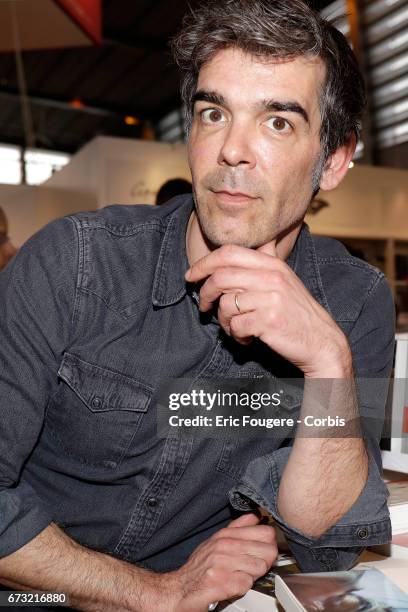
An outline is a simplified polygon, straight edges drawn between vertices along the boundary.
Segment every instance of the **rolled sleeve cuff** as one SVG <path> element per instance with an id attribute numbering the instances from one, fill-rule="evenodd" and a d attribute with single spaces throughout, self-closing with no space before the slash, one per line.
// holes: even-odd
<path id="1" fill-rule="evenodd" d="M 27 483 L 21 483 L 17 487 L 0 489 L 0 558 L 4 557 L 14 552 L 23 546 L 35 537 L 49 525 L 53 521 L 52 517 L 34 491 Z"/>
<path id="2" fill-rule="evenodd" d="M 291 447 L 284 447 L 272 453 L 256 459 L 249 464 L 241 482 L 229 492 L 230 501 L 233 507 L 240 511 L 251 511 L 257 505 L 269 512 L 285 534 L 289 545 L 302 571 L 325 571 L 349 569 L 366 546 L 388 543 L 391 539 L 391 524 L 387 504 L 388 490 L 381 477 L 375 460 L 370 456 L 367 482 L 359 497 L 347 513 L 340 518 L 338 522 L 317 538 L 310 537 L 287 524 L 280 515 L 277 508 L 277 502 L 280 480 L 291 451 Z"/>

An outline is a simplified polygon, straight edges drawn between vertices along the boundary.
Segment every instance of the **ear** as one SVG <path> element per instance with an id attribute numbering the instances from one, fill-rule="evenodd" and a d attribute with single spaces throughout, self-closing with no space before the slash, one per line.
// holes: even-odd
<path id="1" fill-rule="evenodd" d="M 320 182 L 320 189 L 328 191 L 336 188 L 344 177 L 348 169 L 356 148 L 356 137 L 354 133 L 348 142 L 337 149 L 327 160 Z"/>

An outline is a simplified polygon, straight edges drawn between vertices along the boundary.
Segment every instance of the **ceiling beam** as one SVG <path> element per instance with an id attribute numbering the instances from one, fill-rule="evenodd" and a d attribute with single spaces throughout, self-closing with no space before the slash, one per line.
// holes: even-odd
<path id="1" fill-rule="evenodd" d="M 169 52 L 168 40 L 155 40 L 148 37 L 137 35 L 133 37 L 123 36 L 123 34 L 105 28 L 102 42 L 104 45 L 121 46 L 130 48 L 139 49 L 151 52 L 159 52 L 163 53 Z"/>
<path id="2" fill-rule="evenodd" d="M 62 152 L 71 154 L 75 153 L 78 149 L 84 143 L 78 141 L 77 145 L 73 145 L 72 141 L 68 146 L 66 141 L 56 141 L 54 138 L 53 142 L 46 145 L 40 142 L 40 143 L 36 145 L 40 148 L 44 148 L 50 151 Z M 5 144 L 18 146 L 25 150 L 26 145 L 25 140 L 23 134 L 20 138 L 18 137 L 12 137 L 8 134 L 4 134 L 0 132 L 0 143 Z"/>
<path id="3" fill-rule="evenodd" d="M 116 109 L 98 106 L 92 103 L 88 104 L 85 101 L 83 106 L 73 106 L 71 102 L 55 98 L 40 96 L 42 95 L 29 94 L 28 98 L 30 103 L 36 106 L 42 106 L 59 110 L 69 111 L 103 117 L 110 118 L 114 118 L 122 120 L 126 116 L 135 116 L 142 121 L 151 119 L 136 109 Z M 3 99 L 16 102 L 20 102 L 20 95 L 18 91 L 4 88 L 0 88 L 0 99 Z"/>

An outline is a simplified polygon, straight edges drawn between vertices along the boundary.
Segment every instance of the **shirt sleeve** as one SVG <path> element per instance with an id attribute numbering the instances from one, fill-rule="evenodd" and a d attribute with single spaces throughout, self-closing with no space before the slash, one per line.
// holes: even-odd
<path id="1" fill-rule="evenodd" d="M 48 398 L 56 391 L 58 366 L 71 330 L 75 295 L 78 240 L 73 220 L 64 218 L 50 224 L 28 241 L 0 274 L 0 509 L 0 558 L 10 554 L 31 540 L 53 520 L 49 510 L 31 487 L 20 479 L 24 466 L 40 435 Z"/>
<path id="2" fill-rule="evenodd" d="M 379 444 L 384 416 L 394 349 L 395 325 L 395 309 L 392 295 L 384 276 L 380 275 L 349 335 L 349 342 L 353 357 L 354 370 L 357 382 L 361 420 L 369 461 L 367 481 L 360 495 L 353 505 L 337 522 L 318 538 L 309 537 L 286 523 L 278 513 L 277 502 L 280 481 L 292 447 L 286 446 L 254 460 L 249 464 L 242 480 L 230 492 L 230 502 L 239 511 L 251 511 L 256 505 L 266 509 L 285 533 L 288 544 L 301 570 L 310 572 L 344 570 L 351 568 L 366 546 L 388 543 L 391 539 L 391 526 L 387 504 L 388 490 L 382 479 L 381 454 Z"/>

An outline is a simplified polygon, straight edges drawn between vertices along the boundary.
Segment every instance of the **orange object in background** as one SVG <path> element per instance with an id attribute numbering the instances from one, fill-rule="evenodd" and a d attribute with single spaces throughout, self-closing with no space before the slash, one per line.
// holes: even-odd
<path id="1" fill-rule="evenodd" d="M 408 406 L 404 406 L 403 419 L 402 432 L 406 434 L 408 434 Z"/>
<path id="2" fill-rule="evenodd" d="M 6 2 L 0 2 L 0 51 L 7 52 L 14 51 L 15 45 L 13 34 L 11 7 L 15 12 L 18 26 L 19 42 L 22 50 L 61 48 L 84 46 L 88 46 L 100 43 L 102 34 L 102 0 L 14 0 Z"/>
<path id="3" fill-rule="evenodd" d="M 101 0 L 55 0 L 79 26 L 98 44 L 100 44 L 101 40 L 102 19 L 101 18 Z"/>

